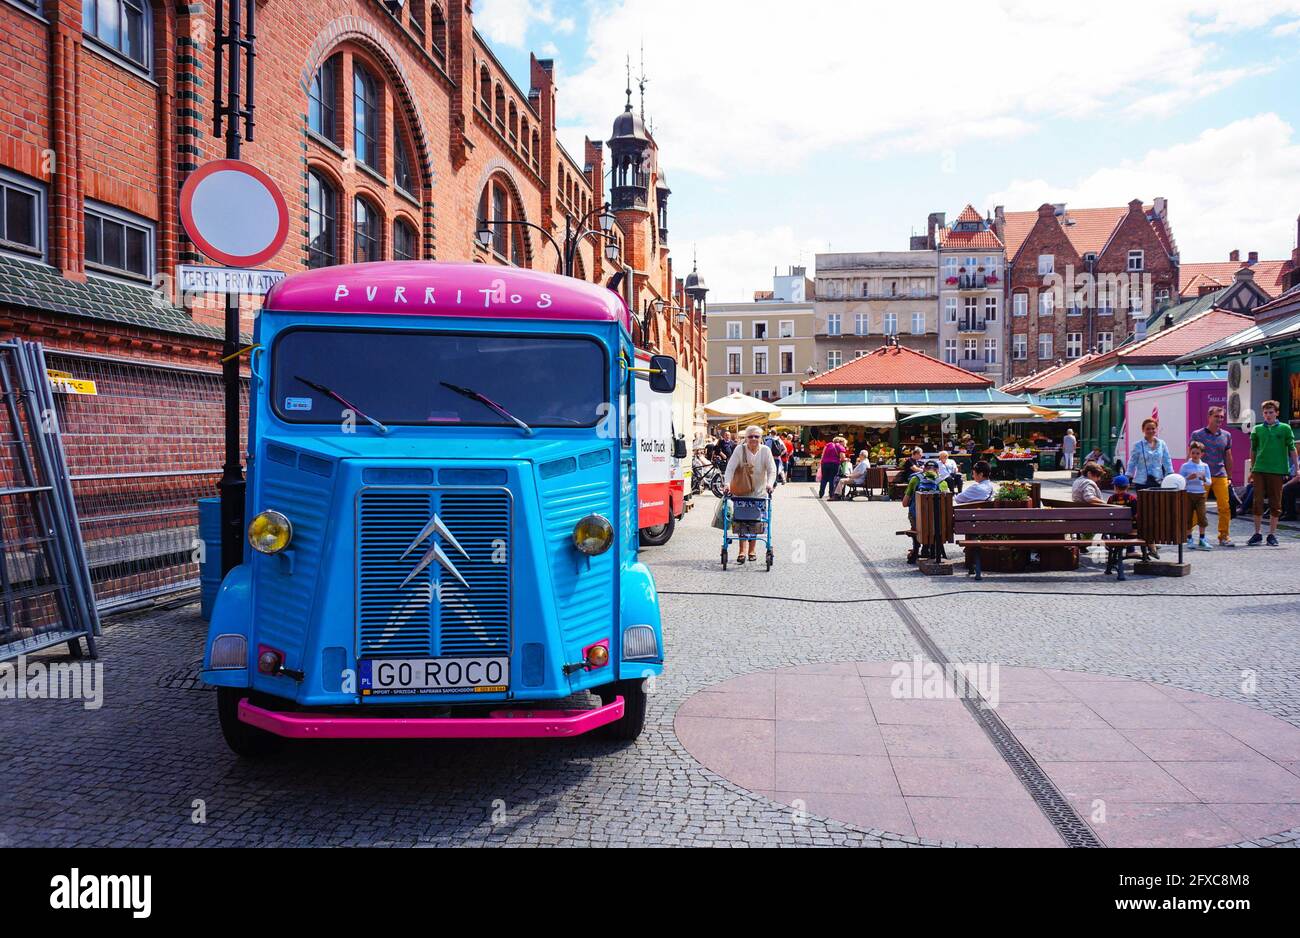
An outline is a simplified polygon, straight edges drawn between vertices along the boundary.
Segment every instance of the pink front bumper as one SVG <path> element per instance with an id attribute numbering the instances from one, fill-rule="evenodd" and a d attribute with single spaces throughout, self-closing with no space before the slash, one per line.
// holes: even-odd
<path id="1" fill-rule="evenodd" d="M 276 735 L 292 739 L 428 739 L 441 738 L 460 739 L 569 737 L 583 734 L 620 719 L 624 714 L 624 700 L 620 695 L 611 703 L 592 710 L 539 710 L 519 709 L 493 711 L 488 717 L 470 718 L 441 717 L 431 718 L 354 717 L 322 713 L 270 711 L 252 704 L 246 698 L 240 701 L 238 713 L 240 721 Z"/>

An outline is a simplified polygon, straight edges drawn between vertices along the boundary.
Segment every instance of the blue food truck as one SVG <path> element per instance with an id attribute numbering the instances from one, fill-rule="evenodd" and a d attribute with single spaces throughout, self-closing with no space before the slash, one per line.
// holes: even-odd
<path id="1" fill-rule="evenodd" d="M 580 281 L 516 268 L 414 261 L 344 265 L 292 275 L 273 288 L 258 319 L 251 358 L 246 533 L 243 562 L 225 575 L 216 598 L 204 652 L 202 678 L 217 688 L 219 724 L 230 747 L 242 755 L 260 756 L 288 739 L 551 737 L 590 732 L 634 740 L 645 722 L 648 680 L 662 671 L 663 643 L 656 586 L 638 556 L 635 399 L 638 384 L 671 393 L 677 366 L 667 355 L 636 362 L 627 307 L 615 292 Z M 599 697 L 599 707 L 556 706 L 584 691 Z"/>

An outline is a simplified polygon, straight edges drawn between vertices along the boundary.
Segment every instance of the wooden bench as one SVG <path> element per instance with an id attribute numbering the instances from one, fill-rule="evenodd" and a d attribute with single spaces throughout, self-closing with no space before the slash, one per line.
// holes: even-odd
<path id="1" fill-rule="evenodd" d="M 1016 509 L 984 508 L 976 510 L 958 508 L 954 513 L 954 532 L 963 538 L 955 541 L 958 547 L 973 548 L 973 573 L 977 580 L 982 578 L 981 549 L 1000 550 L 1020 549 L 1039 550 L 1058 548 L 1087 549 L 1089 542 L 1082 539 L 1099 533 L 1106 537 L 1107 558 L 1106 575 L 1116 568 L 1118 581 L 1125 581 L 1124 552 L 1129 547 L 1142 548 L 1145 559 L 1145 541 L 1136 535 L 1132 510 L 1126 506 L 1081 506 L 1068 508 L 1020 508 Z"/>

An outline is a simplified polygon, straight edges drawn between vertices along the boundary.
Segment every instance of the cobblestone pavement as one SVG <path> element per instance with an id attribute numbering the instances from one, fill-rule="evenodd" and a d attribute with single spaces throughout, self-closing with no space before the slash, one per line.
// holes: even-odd
<path id="1" fill-rule="evenodd" d="M 696 763 L 673 734 L 673 718 L 681 702 L 705 687 L 750 672 L 819 662 L 905 660 L 920 652 L 896 611 L 847 546 L 805 484 L 779 489 L 775 513 L 776 568 L 718 567 L 719 534 L 709 524 L 715 501 L 703 495 L 667 546 L 645 552 L 663 592 L 668 668 L 655 690 L 644 736 L 633 746 L 592 740 L 299 745 L 262 764 L 241 762 L 226 749 L 215 720 L 215 695 L 191 681 L 205 631 L 195 605 L 111 619 L 101 643 L 106 698 L 100 710 L 86 710 L 76 701 L 0 701 L 0 843 L 22 845 L 525 845 L 530 844 L 923 846 L 937 843 L 802 815 L 723 779 Z M 1193 574 L 1183 579 L 1104 580 L 1098 569 L 1014 578 L 987 577 L 981 588 L 1007 594 L 970 593 L 975 584 L 961 576 L 927 580 L 904 563 L 898 504 L 854 502 L 829 505 L 879 570 L 887 587 L 904 598 L 951 659 L 1106 673 L 1154 681 L 1242 701 L 1300 726 L 1300 596 L 1254 598 L 1255 592 L 1295 590 L 1300 539 L 1288 534 L 1284 547 L 1191 555 Z M 877 600 L 828 606 L 765 597 Z M 1244 672 L 1254 673 L 1255 693 L 1243 693 Z"/>

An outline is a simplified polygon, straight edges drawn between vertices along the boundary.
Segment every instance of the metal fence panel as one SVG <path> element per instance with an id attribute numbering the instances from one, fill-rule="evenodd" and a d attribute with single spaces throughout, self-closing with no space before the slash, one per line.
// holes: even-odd
<path id="1" fill-rule="evenodd" d="M 196 587 L 199 583 L 198 499 L 215 494 L 223 457 L 223 401 L 220 371 L 51 350 L 47 352 L 49 367 L 95 383 L 95 395 L 56 395 L 72 485 L 99 611 L 112 611 Z M 247 407 L 247 387 L 244 383 L 244 412 Z"/>

